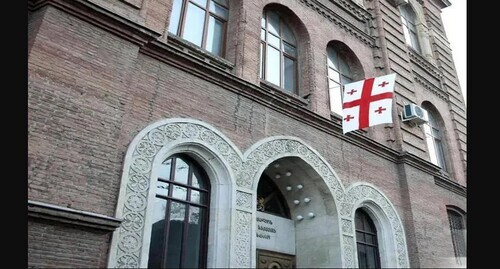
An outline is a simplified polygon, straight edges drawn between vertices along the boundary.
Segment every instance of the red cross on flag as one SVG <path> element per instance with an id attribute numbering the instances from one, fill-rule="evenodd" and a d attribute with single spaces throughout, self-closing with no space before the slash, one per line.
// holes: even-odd
<path id="1" fill-rule="evenodd" d="M 344 85 L 343 104 L 343 133 L 385 123 L 392 123 L 392 100 L 396 74 L 391 74 L 374 78 L 370 78 Z"/>

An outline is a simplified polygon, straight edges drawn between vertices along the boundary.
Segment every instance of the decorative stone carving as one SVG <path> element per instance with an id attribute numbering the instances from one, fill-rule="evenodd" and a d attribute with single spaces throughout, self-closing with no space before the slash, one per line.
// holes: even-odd
<path id="1" fill-rule="evenodd" d="M 237 191 L 236 194 L 236 205 L 250 210 L 252 209 L 252 194 L 239 191 Z"/>
<path id="2" fill-rule="evenodd" d="M 236 241 L 234 242 L 235 246 L 233 256 L 232 254 L 233 260 L 232 264 L 239 268 L 249 268 L 251 264 L 250 257 L 251 259 L 251 240 L 252 236 L 251 231 L 251 220 L 252 214 L 244 211 L 236 210 Z"/>
<path id="3" fill-rule="evenodd" d="M 188 140 L 193 144 L 200 144 L 211 149 L 215 155 L 222 159 L 235 176 L 236 187 L 246 188 L 248 192 L 236 191 L 236 205 L 251 212 L 239 210 L 234 210 L 236 223 L 232 231 L 231 266 L 236 267 L 251 267 L 251 247 L 254 236 L 251 232 L 253 204 L 254 195 L 252 193 L 259 177 L 257 173 L 274 160 L 286 156 L 296 156 L 307 162 L 321 176 L 332 193 L 336 204 L 339 208 L 343 238 L 344 267 L 353 267 L 355 262 L 354 255 L 353 220 L 355 205 L 364 199 L 368 199 L 380 205 L 390 220 L 394 233 L 398 258 L 398 267 L 408 267 L 408 261 L 404 233 L 399 219 L 393 207 L 379 191 L 370 186 L 364 185 L 359 185 L 352 187 L 347 194 L 342 184 L 329 164 L 316 152 L 297 138 L 289 137 L 278 137 L 268 138 L 255 144 L 243 155 L 234 144 L 214 128 L 204 123 L 187 119 L 171 119 L 153 124 L 141 132 L 130 145 L 126 158 L 122 186 L 125 190 L 120 197 L 117 212 L 124 220 L 121 226 L 114 234 L 110 267 L 127 268 L 138 268 L 141 263 L 141 248 L 143 241 L 148 192 L 151 185 L 152 164 L 155 158 L 162 148 L 175 144 L 178 139 Z"/>
<path id="4" fill-rule="evenodd" d="M 341 220 L 342 224 L 342 232 L 345 233 L 351 233 L 351 234 L 353 233 L 352 224 L 353 222 L 350 220 L 346 219 L 343 219 Z"/>
<path id="5" fill-rule="evenodd" d="M 343 219 L 347 219 L 352 220 L 354 216 L 356 208 L 355 205 L 358 205 L 366 201 L 372 202 L 378 205 L 382 210 L 389 220 L 391 228 L 395 241 L 395 247 L 397 258 L 397 264 L 398 268 L 404 268 L 409 267 L 408 254 L 407 255 L 406 243 L 404 235 L 403 226 L 399 218 L 395 209 L 381 192 L 372 186 L 365 184 L 356 184 L 356 185 L 349 187 L 346 194 L 345 203 L 342 203 L 340 212 Z M 344 226 L 343 229 L 344 236 L 346 236 L 346 232 L 344 230 Z M 352 266 L 346 264 L 347 268 Z"/>
<path id="6" fill-rule="evenodd" d="M 203 125 L 189 120 L 181 120 L 177 121 L 168 120 L 163 124 L 153 124 L 149 131 L 140 133 L 135 144 L 131 144 L 128 155 L 129 160 L 125 164 L 128 174 L 123 178 L 122 186 L 126 186 L 125 195 L 120 209 L 124 220 L 118 231 L 116 247 L 111 250 L 116 252 L 114 256 L 116 260 L 113 266 L 118 267 L 135 268 L 140 265 L 140 251 L 143 240 L 148 191 L 150 182 L 153 161 L 161 148 L 180 139 L 188 139 L 195 143 L 213 146 L 216 150 L 215 154 L 225 159 L 235 173 L 239 176 L 237 181 L 240 186 L 247 187 L 251 184 L 248 173 L 244 172 L 240 153 L 236 151 L 234 146 L 230 145 L 225 138 Z M 251 208 L 251 197 L 239 198 L 239 202 L 245 207 Z"/>

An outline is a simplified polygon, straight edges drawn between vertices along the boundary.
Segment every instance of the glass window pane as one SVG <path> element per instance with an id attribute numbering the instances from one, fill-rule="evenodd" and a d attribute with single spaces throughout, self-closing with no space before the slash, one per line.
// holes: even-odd
<path id="1" fill-rule="evenodd" d="M 342 74 L 350 77 L 352 76 L 351 73 L 350 67 L 349 67 L 345 58 L 346 57 L 341 56 L 340 58 L 339 56 L 339 64 L 340 70 L 339 70 Z"/>
<path id="2" fill-rule="evenodd" d="M 356 235 L 356 241 L 359 242 L 365 242 L 364 233 L 362 232 L 358 232 L 357 230 Z M 356 228 L 358 228 L 357 226 Z"/>
<path id="3" fill-rule="evenodd" d="M 167 268 L 180 268 L 180 261 L 182 249 L 182 241 L 184 229 L 185 211 L 185 205 L 175 202 L 171 202 L 170 214 L 168 234 L 167 251 Z"/>
<path id="4" fill-rule="evenodd" d="M 161 264 L 161 258 L 163 250 L 164 250 L 163 243 L 165 231 L 165 214 L 167 202 L 166 200 L 159 198 L 155 198 L 153 207 L 152 222 L 151 239 L 150 244 L 149 255 L 148 268 L 160 268 Z M 135 220 L 129 220 L 133 222 Z"/>
<path id="5" fill-rule="evenodd" d="M 286 23 L 283 23 L 283 31 L 282 36 L 284 40 L 293 45 L 296 45 L 296 42 L 295 37 L 293 33 L 289 27 Z"/>
<path id="6" fill-rule="evenodd" d="M 438 162 L 436 152 L 436 148 L 434 142 L 435 142 L 431 132 L 431 128 L 428 123 L 427 123 L 423 125 L 427 144 L 430 161 L 434 164 L 439 165 Z"/>
<path id="7" fill-rule="evenodd" d="M 213 1 L 211 1 L 210 4 L 210 11 L 214 13 L 218 16 L 226 20 L 227 20 L 228 14 L 228 10 L 222 6 L 218 4 Z"/>
<path id="8" fill-rule="evenodd" d="M 270 11 L 267 12 L 268 16 L 268 22 L 267 29 L 272 33 L 278 36 L 280 36 L 279 30 L 280 18 L 278 14 L 274 12 Z"/>
<path id="9" fill-rule="evenodd" d="M 342 108 L 341 89 L 340 85 L 332 80 L 329 80 L 329 89 L 330 107 L 331 111 L 340 115 L 342 115 Z M 356 228 L 359 229 L 358 225 Z"/>
<path id="10" fill-rule="evenodd" d="M 221 5 L 225 7 L 228 7 L 228 0 L 213 0 L 216 2 Z"/>
<path id="11" fill-rule="evenodd" d="M 328 69 L 328 78 L 340 84 L 340 75 L 336 70 L 329 68 Z"/>
<path id="12" fill-rule="evenodd" d="M 375 235 L 365 234 L 365 239 L 367 243 L 375 245 L 377 244 L 376 240 L 376 236 Z"/>
<path id="13" fill-rule="evenodd" d="M 264 12 L 261 19 L 261 26 L 262 28 L 266 28 L 266 13 Z"/>
<path id="14" fill-rule="evenodd" d="M 350 83 L 354 81 L 353 80 L 345 76 L 341 75 L 341 79 L 340 81 L 342 85 L 345 85 Z"/>
<path id="15" fill-rule="evenodd" d="M 175 181 L 180 183 L 187 184 L 188 182 L 188 176 L 189 168 L 188 164 L 181 159 L 180 158 L 176 158 L 176 162 L 175 177 Z"/>
<path id="16" fill-rule="evenodd" d="M 279 49 L 280 47 L 280 41 L 279 37 L 276 36 L 268 32 L 267 39 L 268 43 L 274 46 Z"/>
<path id="17" fill-rule="evenodd" d="M 266 80 L 276 85 L 281 86 L 280 79 L 281 68 L 280 61 L 280 52 L 270 46 L 267 46 L 267 50 L 266 69 Z"/>
<path id="18" fill-rule="evenodd" d="M 179 186 L 174 185 L 173 188 L 172 197 L 183 200 L 186 200 L 187 198 L 187 188 Z"/>
<path id="19" fill-rule="evenodd" d="M 209 25 L 207 38 L 206 49 L 216 55 L 221 56 L 222 56 L 223 23 L 220 21 L 211 16 L 210 15 L 209 21 Z"/>
<path id="20" fill-rule="evenodd" d="M 166 180 L 170 180 L 171 165 L 172 159 L 169 159 L 164 162 L 163 163 L 160 167 L 159 176 L 159 178 Z"/>
<path id="21" fill-rule="evenodd" d="M 160 195 L 167 196 L 168 196 L 169 183 L 164 182 L 160 181 L 157 181 L 157 188 L 156 193 Z"/>
<path id="22" fill-rule="evenodd" d="M 201 47 L 202 41 L 203 32 L 205 17 L 205 11 L 196 6 L 189 2 L 186 18 L 186 25 L 184 28 L 183 35 L 182 37 L 186 40 L 191 42 Z"/>
<path id="23" fill-rule="evenodd" d="M 195 190 L 191 190 L 191 194 L 190 201 L 196 203 L 200 203 L 200 192 Z"/>
<path id="24" fill-rule="evenodd" d="M 296 51 L 295 47 L 284 42 L 283 43 L 284 52 L 285 52 L 290 55 L 296 57 Z"/>
<path id="25" fill-rule="evenodd" d="M 366 254 L 365 245 L 359 244 L 357 244 L 358 254 L 358 260 L 359 268 L 369 268 L 367 267 Z"/>
<path id="26" fill-rule="evenodd" d="M 207 0 L 190 0 L 191 2 L 196 3 L 201 6 L 201 7 L 206 8 Z"/>
<path id="27" fill-rule="evenodd" d="M 261 40 L 265 41 L 266 40 L 265 36 L 266 38 L 266 33 L 264 29 L 261 29 Z"/>
<path id="28" fill-rule="evenodd" d="M 327 58 L 328 66 L 336 70 L 339 70 L 338 63 L 338 59 L 336 51 L 333 48 L 329 47 L 327 49 Z"/>
<path id="29" fill-rule="evenodd" d="M 376 261 L 376 251 L 374 247 L 366 246 L 365 245 L 366 253 L 366 262 L 367 268 L 377 268 Z"/>
<path id="30" fill-rule="evenodd" d="M 178 35 L 178 30 L 180 23 L 181 14 L 182 4 L 183 1 L 181 0 L 174 0 L 173 3 L 171 15 L 170 20 L 169 27 L 168 31 L 173 34 Z"/>
<path id="31" fill-rule="evenodd" d="M 295 93 L 295 61 L 286 57 L 284 57 L 284 89 L 290 92 Z"/>
<path id="32" fill-rule="evenodd" d="M 187 243 L 189 247 L 186 250 L 186 254 L 184 264 L 186 268 L 198 268 L 200 253 L 201 227 L 203 222 L 202 217 L 203 210 L 197 207 L 189 206 L 189 223 L 188 230 Z"/>

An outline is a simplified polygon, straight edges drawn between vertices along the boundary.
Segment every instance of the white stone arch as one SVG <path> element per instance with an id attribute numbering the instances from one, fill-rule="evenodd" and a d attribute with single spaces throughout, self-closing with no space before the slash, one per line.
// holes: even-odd
<path id="1" fill-rule="evenodd" d="M 345 204 L 342 205 L 341 213 L 344 221 L 342 228 L 345 236 L 352 236 L 353 243 L 352 256 L 350 259 L 352 263 L 349 267 L 358 268 L 357 255 L 357 250 L 355 242 L 354 221 L 355 213 L 357 209 L 362 208 L 370 215 L 376 227 L 378 234 L 381 267 L 396 268 L 405 268 L 409 267 L 409 262 L 404 227 L 395 208 L 387 197 L 383 193 L 383 192 L 370 183 L 358 182 L 351 185 L 346 189 Z"/>
<path id="2" fill-rule="evenodd" d="M 244 162 L 246 170 L 250 172 L 250 177 L 251 181 L 249 185 L 253 197 L 255 197 L 260 177 L 269 164 L 279 159 L 287 157 L 298 157 L 314 169 L 318 175 L 322 178 L 325 184 L 328 188 L 334 200 L 337 216 L 336 222 L 339 224 L 339 236 L 341 236 L 340 225 L 340 215 L 339 206 L 345 195 L 345 190 L 335 171 L 330 165 L 317 151 L 297 137 L 285 136 L 272 136 L 259 141 L 251 146 L 244 154 Z M 251 259 L 251 266 L 256 267 L 256 253 L 252 250 Z M 256 223 L 255 218 L 252 218 L 251 229 L 256 230 Z M 256 239 L 251 241 L 251 249 L 256 250 Z M 256 198 L 252 199 L 251 209 L 256 209 Z M 343 243 L 341 239 L 339 243 L 341 249 L 340 253 L 344 253 Z M 255 233 L 251 236 L 255 237 Z"/>
<path id="3" fill-rule="evenodd" d="M 212 186 L 211 193 L 211 214 L 209 228 L 210 232 L 208 256 L 209 267 L 229 267 L 232 256 L 235 239 L 235 232 L 231 224 L 234 220 L 232 216 L 235 215 L 233 204 L 242 195 L 235 195 L 236 178 L 242 166 L 241 152 L 227 137 L 211 126 L 198 120 L 177 118 L 173 118 L 159 121 L 150 125 L 137 134 L 129 146 L 126 154 L 116 212 L 115 217 L 123 219 L 122 225 L 113 233 L 109 259 L 108 267 L 130 268 L 147 267 L 147 249 L 149 245 L 149 233 L 147 212 L 149 198 L 153 192 L 149 185 L 155 182 L 158 171 L 154 168 L 172 154 L 183 152 L 189 155 L 199 162 L 208 174 Z"/>

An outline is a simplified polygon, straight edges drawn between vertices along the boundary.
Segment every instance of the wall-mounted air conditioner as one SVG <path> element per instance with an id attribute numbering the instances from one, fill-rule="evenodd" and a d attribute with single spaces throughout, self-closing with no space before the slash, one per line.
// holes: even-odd
<path id="1" fill-rule="evenodd" d="M 418 125 L 428 122 L 428 112 L 424 109 L 420 107 L 415 104 L 408 104 L 403 106 L 402 119 L 404 121 L 408 121 L 416 123 Z"/>

